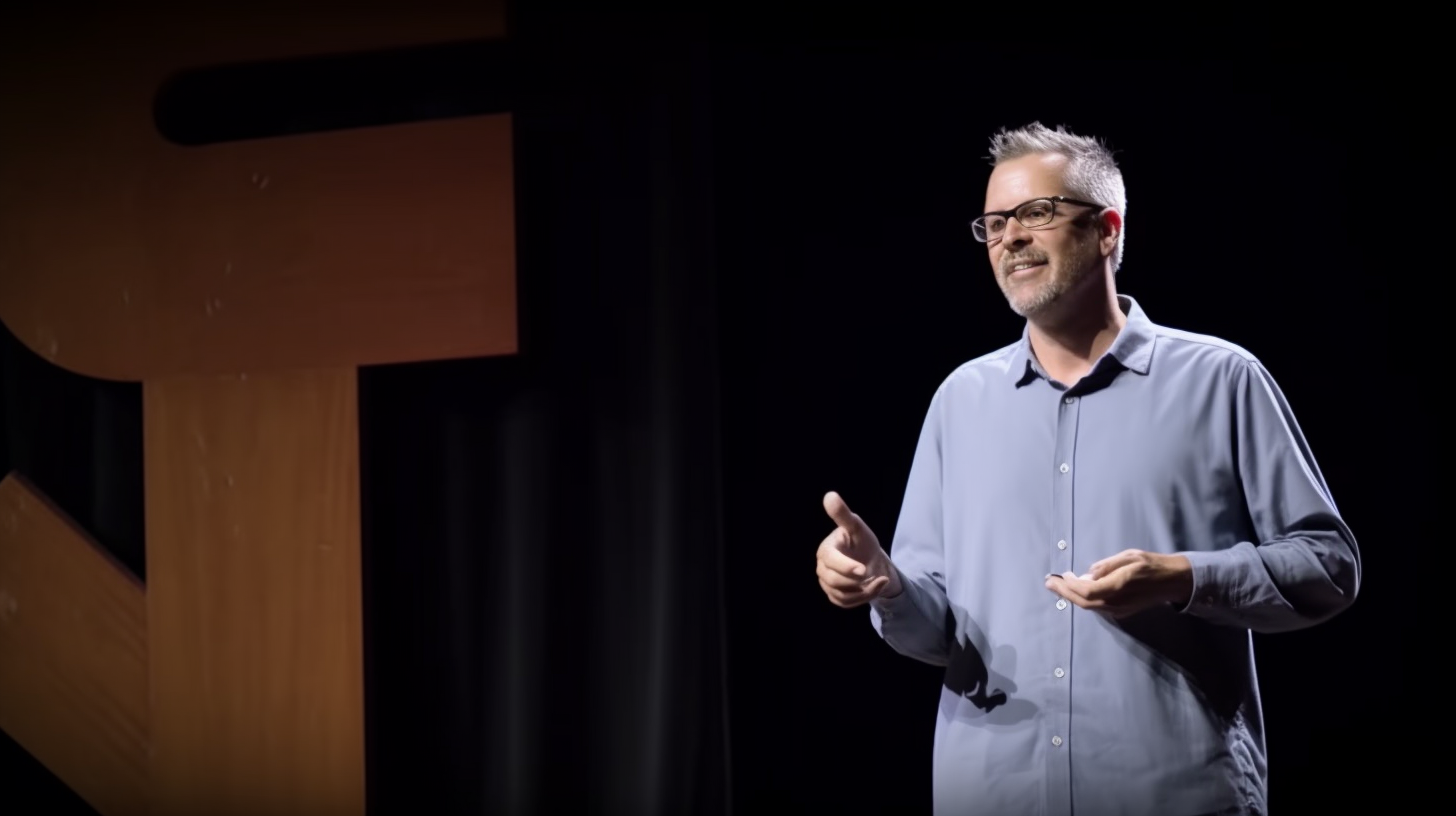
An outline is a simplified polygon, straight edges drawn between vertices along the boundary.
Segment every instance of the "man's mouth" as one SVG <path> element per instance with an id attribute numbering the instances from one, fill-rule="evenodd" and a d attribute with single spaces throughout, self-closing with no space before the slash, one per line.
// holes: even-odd
<path id="1" fill-rule="evenodd" d="M 1015 277 L 1018 273 L 1037 268 L 1045 265 L 1046 261 L 1041 259 L 1026 259 L 1004 264 L 1006 278 Z"/>

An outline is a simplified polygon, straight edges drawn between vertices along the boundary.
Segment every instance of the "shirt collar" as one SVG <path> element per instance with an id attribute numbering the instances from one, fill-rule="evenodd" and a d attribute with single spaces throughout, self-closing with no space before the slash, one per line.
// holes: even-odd
<path id="1" fill-rule="evenodd" d="M 1149 372 L 1156 338 L 1156 328 L 1133 297 L 1119 294 L 1117 300 L 1126 318 L 1125 325 L 1093 370 L 1103 367 L 1108 358 L 1117 361 L 1124 368 L 1145 376 Z M 1029 343 L 1029 321 L 1023 328 L 1022 335 L 1013 352 L 1007 372 L 1018 388 L 1039 376 L 1044 376 L 1035 363 Z"/>

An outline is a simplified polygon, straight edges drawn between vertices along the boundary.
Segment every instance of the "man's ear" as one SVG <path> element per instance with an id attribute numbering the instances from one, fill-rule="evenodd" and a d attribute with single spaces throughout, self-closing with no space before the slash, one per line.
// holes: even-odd
<path id="1" fill-rule="evenodd" d="M 1110 256 L 1116 247 L 1123 228 L 1123 219 L 1121 213 L 1113 208 L 1107 208 L 1099 215 L 1100 247 L 1103 253 Z"/>

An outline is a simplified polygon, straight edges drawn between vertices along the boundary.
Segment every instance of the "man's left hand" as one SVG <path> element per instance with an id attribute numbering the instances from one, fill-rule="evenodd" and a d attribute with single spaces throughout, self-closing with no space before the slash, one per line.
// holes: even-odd
<path id="1" fill-rule="evenodd" d="M 1114 617 L 1124 617 L 1158 604 L 1171 603 L 1181 607 L 1189 602 L 1193 589 L 1192 567 L 1187 558 L 1176 554 L 1165 554 L 1129 549 L 1093 564 L 1088 573 L 1078 576 L 1072 572 L 1046 577 L 1045 587 L 1080 607 L 1106 613 Z"/>

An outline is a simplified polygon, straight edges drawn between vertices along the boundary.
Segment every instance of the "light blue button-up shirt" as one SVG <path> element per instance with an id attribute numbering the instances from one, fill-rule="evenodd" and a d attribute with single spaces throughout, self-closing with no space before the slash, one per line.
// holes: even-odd
<path id="1" fill-rule="evenodd" d="M 889 554 L 903 576 L 903 593 L 871 603 L 871 621 L 887 642 L 903 654 L 946 668 L 935 732 L 933 781 L 935 813 L 999 816 L 1181 816 L 1266 813 L 1265 743 L 1250 633 L 1306 628 L 1351 605 L 1361 576 L 1358 551 L 1282 393 L 1256 357 L 1228 341 L 1154 325 L 1131 297 L 1118 296 L 1128 322 L 1089 374 L 1069 389 L 1050 380 L 1032 356 L 1028 338 L 958 367 L 937 389 L 922 428 Z M 1163 605 L 1120 620 L 1064 602 L 1044 586 L 1048 573 L 1086 573 L 1093 563 L 1126 549 L 1185 554 L 1193 566 L 1193 595 L 1187 606 Z"/>

